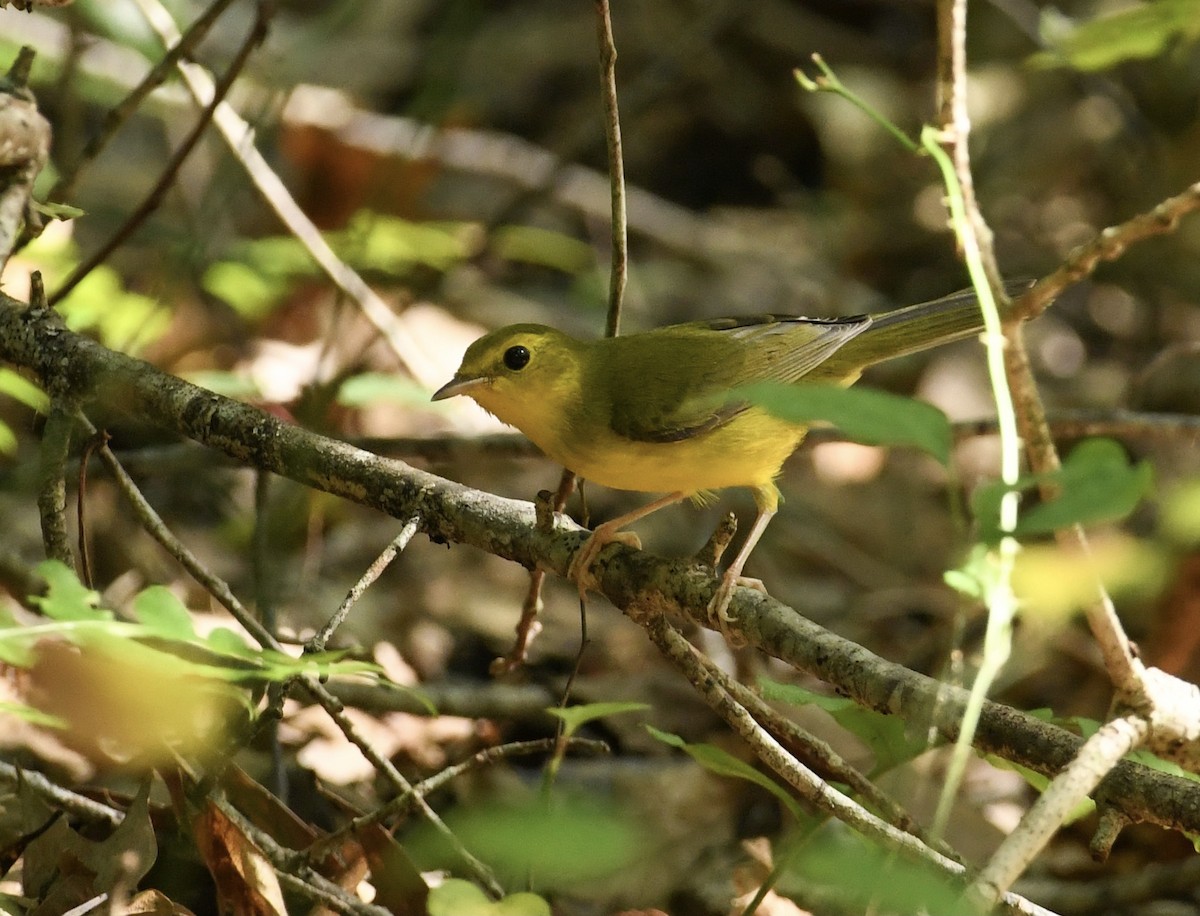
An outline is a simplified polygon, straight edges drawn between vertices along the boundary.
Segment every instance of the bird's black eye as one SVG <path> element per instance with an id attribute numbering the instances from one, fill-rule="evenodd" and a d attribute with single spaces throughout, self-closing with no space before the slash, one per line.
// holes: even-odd
<path id="1" fill-rule="evenodd" d="M 524 346 L 517 345 L 509 348 L 505 351 L 503 358 L 504 365 L 511 370 L 518 371 L 522 369 L 529 363 L 531 356 L 530 351 Z"/>

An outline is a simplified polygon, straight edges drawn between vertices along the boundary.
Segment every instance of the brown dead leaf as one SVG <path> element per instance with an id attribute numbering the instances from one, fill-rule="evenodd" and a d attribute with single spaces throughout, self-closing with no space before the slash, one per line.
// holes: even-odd
<path id="1" fill-rule="evenodd" d="M 28 916 L 57 916 L 102 894 L 130 891 L 152 866 L 157 856 L 157 844 L 149 814 L 147 783 L 133 800 L 122 822 L 106 840 L 94 841 L 83 837 L 61 817 L 25 849 L 23 878 L 25 895 L 38 900 L 38 904 L 29 911 Z"/>
<path id="2" fill-rule="evenodd" d="M 173 901 L 157 890 L 148 890 L 137 894 L 120 911 L 120 916 L 195 916 L 189 909 Z"/>
<path id="3" fill-rule="evenodd" d="M 192 825 L 197 847 L 217 886 L 218 901 L 221 912 L 233 916 L 287 916 L 280 886 L 272 866 L 239 828 L 220 811 L 214 803 L 209 800 Z"/>

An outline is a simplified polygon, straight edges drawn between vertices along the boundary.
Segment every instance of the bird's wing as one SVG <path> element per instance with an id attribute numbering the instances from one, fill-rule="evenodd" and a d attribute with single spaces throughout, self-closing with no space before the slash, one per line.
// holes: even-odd
<path id="1" fill-rule="evenodd" d="M 695 322 L 614 341 L 622 358 L 617 362 L 609 424 L 614 432 L 629 440 L 670 443 L 697 437 L 726 424 L 751 406 L 746 402 L 726 397 L 731 388 L 762 381 L 794 383 L 827 360 L 840 346 L 870 326 L 870 316 L 832 319 L 819 319 L 762 315 Z"/>

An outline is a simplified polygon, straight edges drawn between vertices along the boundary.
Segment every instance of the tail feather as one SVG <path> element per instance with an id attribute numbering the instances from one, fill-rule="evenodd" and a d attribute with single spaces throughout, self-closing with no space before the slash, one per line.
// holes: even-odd
<path id="1" fill-rule="evenodd" d="M 830 365 L 822 366 L 833 375 L 843 371 L 851 375 L 876 363 L 978 335 L 984 328 L 983 316 L 974 290 L 968 289 L 934 300 L 871 316 L 873 321 L 866 331 L 845 343 L 829 360 Z M 1027 282 L 1010 286 L 1010 295 L 1020 295 L 1028 286 Z"/>

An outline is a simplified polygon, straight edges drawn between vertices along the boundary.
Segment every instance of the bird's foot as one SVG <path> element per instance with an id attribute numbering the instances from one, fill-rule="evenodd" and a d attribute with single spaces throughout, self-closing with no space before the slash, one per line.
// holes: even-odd
<path id="1" fill-rule="evenodd" d="M 635 549 L 641 549 L 641 541 L 634 532 L 607 529 L 602 524 L 591 535 L 573 557 L 568 569 L 567 577 L 576 583 L 581 596 L 595 584 L 595 578 L 591 572 L 591 568 L 602 550 L 610 544 L 616 542 Z"/>
<path id="2" fill-rule="evenodd" d="M 745 645 L 745 640 L 731 631 L 729 625 L 736 622 L 737 618 L 727 610 L 732 599 L 734 589 L 739 586 L 751 588 L 766 594 L 766 588 L 760 579 L 745 577 L 727 572 L 722 578 L 713 597 L 709 602 L 707 610 L 710 622 L 717 627 L 730 645 L 735 646 Z"/>

